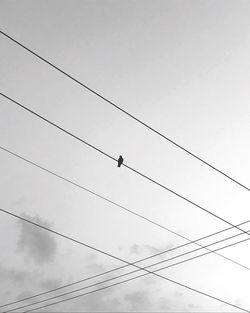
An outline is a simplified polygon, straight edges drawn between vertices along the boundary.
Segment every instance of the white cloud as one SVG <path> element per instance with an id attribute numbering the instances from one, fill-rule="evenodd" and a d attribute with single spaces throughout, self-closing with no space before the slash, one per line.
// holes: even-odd
<path id="1" fill-rule="evenodd" d="M 54 289 L 62 285 L 62 282 L 60 280 L 56 279 L 48 279 L 43 281 L 39 284 L 46 290 L 49 290 Z"/>
<path id="2" fill-rule="evenodd" d="M 57 248 L 57 245 L 54 238 L 49 232 L 40 229 L 24 221 L 20 221 L 21 230 L 20 237 L 17 244 L 18 248 L 18 251 L 22 251 L 26 252 L 29 257 L 36 263 L 40 265 L 48 262 L 52 261 L 55 256 Z M 45 226 L 49 228 L 50 224 L 42 220 L 38 217 L 31 217 L 25 214 L 22 215 L 22 216 L 37 223 Z"/>
<path id="3" fill-rule="evenodd" d="M 124 298 L 129 304 L 129 306 L 132 311 L 139 310 L 150 310 L 150 309 L 152 306 L 149 295 L 148 291 L 135 291 L 137 292 L 128 293 Z"/>

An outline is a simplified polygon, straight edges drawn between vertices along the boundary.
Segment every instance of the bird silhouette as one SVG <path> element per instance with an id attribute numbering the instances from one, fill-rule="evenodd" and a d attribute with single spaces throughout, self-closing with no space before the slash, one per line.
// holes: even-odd
<path id="1" fill-rule="evenodd" d="M 118 161 L 118 165 L 116 166 L 120 167 L 122 164 L 124 160 L 122 156 L 120 154 Z"/>

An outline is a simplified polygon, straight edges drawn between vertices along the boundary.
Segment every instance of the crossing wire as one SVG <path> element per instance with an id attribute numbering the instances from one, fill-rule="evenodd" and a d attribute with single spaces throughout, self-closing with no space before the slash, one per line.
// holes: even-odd
<path id="1" fill-rule="evenodd" d="M 80 189 L 90 193 L 91 194 L 120 208 L 134 215 L 155 225 L 188 241 L 190 242 L 185 244 L 182 246 L 194 243 L 195 244 L 201 247 L 204 247 L 198 243 L 199 240 L 204 239 L 209 237 L 210 235 L 201 238 L 201 239 L 197 240 L 191 240 L 185 236 L 182 235 L 170 229 L 143 216 L 111 200 L 106 197 L 102 196 L 91 190 L 86 188 L 81 185 L 66 178 L 41 166 L 36 163 L 21 156 L 20 155 L 13 152 L 0 145 L 0 149 L 28 163 L 29 164 L 34 166 L 66 182 L 71 184 L 76 187 L 80 188 Z M 250 268 L 230 258 L 215 252 L 215 254 L 227 260 L 248 270 L 250 270 Z M 234 228 L 236 226 L 232 226 L 227 229 Z M 242 224 L 237 225 L 238 226 Z"/>
<path id="2" fill-rule="evenodd" d="M 157 273 L 155 273 L 162 269 L 159 269 L 155 271 L 150 271 L 146 268 L 141 267 L 133 263 L 127 261 L 122 258 L 116 256 L 103 250 L 94 247 L 81 241 L 72 238 L 68 236 L 56 231 L 44 226 L 20 216 L 2 209 L 0 209 L 1 211 L 6 213 L 14 217 L 24 221 L 42 229 L 48 231 L 64 238 L 70 240 L 83 246 L 91 249 L 95 251 L 127 264 L 128 265 L 136 267 L 137 269 L 145 271 L 145 273 L 135 278 L 135 277 L 126 280 L 122 282 L 130 281 L 139 277 L 146 276 L 148 274 L 152 274 L 167 281 L 171 282 L 177 285 L 185 288 L 200 294 L 218 301 L 246 312 L 250 313 L 250 311 L 246 309 L 240 307 L 227 301 L 221 299 L 186 285 L 161 275 Z M 78 295 L 68 299 L 61 300 L 55 303 L 48 304 L 41 307 L 25 311 L 23 313 L 32 311 L 52 305 L 71 300 L 79 297 L 83 295 Z M 120 282 L 107 286 L 103 287 L 98 290 L 103 290 L 108 288 L 114 286 L 121 284 Z M 85 295 L 90 294 L 97 291 L 91 291 L 84 294 Z M 249 239 L 248 237 L 245 241 Z"/>
<path id="3" fill-rule="evenodd" d="M 245 232 L 245 231 L 234 225 L 230 222 L 214 213 L 191 200 L 177 192 L 169 188 L 135 169 L 123 163 L 123 166 L 142 177 L 146 179 L 171 193 L 192 205 L 211 215 L 227 224 L 236 228 L 242 232 L 247 234 L 250 235 L 250 234 Z M 4 97 L 30 113 L 41 119 L 47 123 L 53 126 L 74 138 L 105 156 L 116 162 L 118 161 L 112 156 L 91 144 L 67 130 L 53 122 L 44 117 L 20 103 L 6 95 L 2 93 L 0 93 L 0 95 Z"/>
<path id="4" fill-rule="evenodd" d="M 115 277 L 100 281 L 96 283 L 86 286 L 67 292 L 38 301 L 25 305 L 14 308 L 3 312 L 3 313 L 7 313 L 11 312 L 25 308 L 48 301 L 63 297 L 68 295 L 74 293 L 105 283 L 133 274 L 142 270 L 137 269 L 127 273 L 121 274 Z M 218 251 L 238 244 L 250 240 L 249 236 L 248 238 L 235 242 L 208 252 L 195 256 L 189 258 L 175 263 L 173 264 L 162 267 L 159 269 L 152 271 L 154 273 L 177 265 L 182 264 L 187 262 L 209 254 L 215 251 Z M 151 264 L 142 268 L 145 269 L 149 268 L 169 261 L 203 249 L 204 248 L 198 248 L 193 250 L 192 250 L 164 260 Z M 240 233 L 217 241 L 209 244 L 204 247 L 205 248 L 225 241 L 242 235 L 244 234 Z M 35 296 L 24 299 L 17 301 L 19 302 L 29 300 Z M 120 268 L 117 268 L 106 272 L 105 274 L 115 271 Z M 135 264 L 143 261 L 143 259 L 132 263 Z M 134 279 L 142 277 L 141 275 L 134 277 Z M 127 282 L 128 281 L 123 281 L 119 283 Z M 87 278 L 84 280 L 88 280 L 91 278 Z M 82 297 L 86 294 L 81 294 Z M 165 251 L 168 252 L 172 249 Z M 122 266 L 127 267 L 128 265 Z M 35 309 L 40 309 L 40 307 Z M 148 258 L 155 257 L 153 256 Z M 144 273 L 142 276 L 145 276 Z M 67 285 L 63 287 L 67 287 Z M 3 306 L 7 306 L 7 304 Z M 148 275 L 149 273 L 145 274 Z M 99 289 L 95 290 L 98 291 Z"/>
<path id="5" fill-rule="evenodd" d="M 112 273 L 112 272 L 127 268 L 130 265 L 122 265 L 124 266 L 117 267 L 113 269 L 106 271 L 102 273 L 91 276 L 62 286 L 43 292 L 18 300 L 2 305 L 0 305 L 0 309 L 1 308 L 15 304 L 25 301 L 30 300 L 43 295 L 56 291 L 61 290 L 61 289 L 75 285 L 92 279 L 97 278 L 104 275 Z M 191 244 L 192 242 L 184 244 L 183 244 L 169 249 L 138 260 L 133 262 L 133 264 L 136 264 L 147 260 L 173 251 L 184 247 Z M 222 230 L 200 238 L 193 242 L 196 243 L 198 243 L 197 242 L 208 238 L 232 229 L 232 227 L 230 227 Z M 208 249 L 209 245 L 205 246 L 200 245 L 200 249 L 205 249 L 209 251 L 208 253 L 212 253 L 217 254 L 217 252 L 215 252 L 222 249 L 212 250 Z M 238 226 L 243 225 L 250 222 L 246 221 L 237 225 Z M 197 251 L 199 250 L 195 249 L 191 251 L 192 252 Z M 242 235 L 242 233 L 241 233 L 237 235 Z M 217 242 L 215 243 L 211 243 L 214 244 L 219 243 Z M 190 252 L 188 252 L 185 254 L 189 254 Z M 7 212 L 2 212 L 5 213 Z M 207 254 L 202 254 L 205 255 Z M 178 257 L 180 256 L 179 254 Z"/>
<path id="6" fill-rule="evenodd" d="M 63 74 L 72 80 L 79 85 L 95 95 L 111 105 L 118 110 L 142 125 L 148 129 L 161 137 L 180 149 L 201 162 L 212 169 L 219 173 L 228 179 L 240 186 L 246 190 L 250 191 L 250 188 L 246 186 L 240 182 L 224 172 L 203 159 L 194 153 L 187 149 L 182 146 L 172 139 L 171 139 L 157 130 L 125 110 L 119 106 L 91 88 L 85 84 L 84 84 L 49 61 L 20 42 L 1 30 L 0 31 L 1 34 L 10 40 L 35 56 L 44 62 Z"/>
<path id="7" fill-rule="evenodd" d="M 216 170 L 228 178 L 237 183 L 248 190 L 250 189 L 236 181 L 224 173 L 215 168 L 206 162 L 195 155 L 188 151 L 171 140 L 163 135 L 159 133 L 155 130 L 141 121 L 136 118 L 124 110 L 112 103 L 108 100 L 97 93 L 88 87 L 82 84 L 83 86 L 89 90 L 105 100 L 106 101 L 110 103 L 114 106 L 120 110 L 124 113 L 125 113 L 139 122 L 153 131 L 157 133 L 161 136 L 168 140 L 183 150 L 195 157 L 199 160 Z M 16 41 L 12 38 L 11 38 L 6 34 L 4 34 L 1 30 L 1 33 L 7 37 L 8 37 L 14 41 Z M 39 56 L 41 59 L 45 61 L 49 64 L 56 68 L 55 66 L 48 62 L 44 59 Z M 28 50 L 37 56 L 36 54 L 25 47 L 23 46 L 26 50 Z M 70 76 L 71 75 L 66 74 L 71 78 L 74 78 Z M 60 70 L 62 72 L 65 74 L 64 72 Z M 17 44 L 21 45 L 20 43 Z M 58 67 L 57 69 L 59 70 Z M 75 78 L 74 80 L 76 81 Z"/>
<path id="8" fill-rule="evenodd" d="M 92 291 L 88 292 L 75 296 L 55 302 L 38 307 L 28 310 L 27 310 L 22 313 L 26 313 L 34 311 L 43 308 L 62 303 L 63 302 L 69 301 L 74 299 L 88 295 L 98 291 L 101 291 L 108 288 L 115 286 L 143 277 L 152 273 L 155 273 L 168 267 L 165 267 L 151 272 L 150 273 L 146 273 L 130 278 L 117 283 L 112 284 Z M 178 285 L 191 290 L 208 297 L 221 302 L 228 305 L 235 307 L 249 313 L 250 311 L 248 310 L 228 302 L 220 299 L 217 297 L 212 296 L 206 293 L 193 288 L 170 279 L 164 276 L 157 274 L 157 276 L 161 277 L 168 281 L 175 283 Z M 241 240 L 240 242 L 246 241 L 250 239 L 250 238 L 246 238 L 248 239 Z M 93 288 L 93 286 L 99 284 L 97 283 L 92 285 Z M 11 312 L 9 311 L 5 311 L 7 312 L 2 312 L 4 313 Z M 209 252 L 205 254 L 212 253 L 210 252 Z M 196 258 L 195 256 L 193 259 Z M 181 262 L 177 263 L 180 264 Z M 17 307 L 15 310 L 18 309 Z M 229 245 L 230 246 L 234 244 Z M 103 283 L 105 282 L 100 282 Z"/>

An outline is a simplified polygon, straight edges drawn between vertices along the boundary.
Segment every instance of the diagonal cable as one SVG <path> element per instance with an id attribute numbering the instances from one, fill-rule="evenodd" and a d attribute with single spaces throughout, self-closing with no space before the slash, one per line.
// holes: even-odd
<path id="1" fill-rule="evenodd" d="M 241 231 L 241 232 L 246 233 L 245 231 L 234 225 L 230 222 L 214 213 L 184 196 L 160 183 L 146 175 L 131 167 L 125 164 L 122 165 L 127 168 L 142 177 L 146 179 L 171 193 L 192 205 L 196 207 L 229 225 L 234 227 Z M 116 162 L 118 161 L 112 156 L 91 144 L 67 130 L 44 117 L 28 108 L 13 99 L 2 93 L 0 93 L 2 96 L 14 103 L 23 109 L 36 116 L 44 121 L 49 124 L 53 126 L 74 138 L 105 156 L 111 159 Z"/>
<path id="2" fill-rule="evenodd" d="M 56 299 L 74 293 L 84 290 L 88 288 L 94 287 L 100 284 L 106 283 L 135 273 L 142 270 L 141 269 L 137 269 L 127 273 L 121 274 L 115 277 L 109 278 L 93 284 L 86 286 L 67 292 L 38 301 L 12 309 L 2 312 L 7 313 L 17 310 L 25 308 L 48 301 Z M 151 272 L 154 273 L 174 266 L 185 263 L 188 261 L 207 255 L 215 251 L 221 250 L 238 244 L 250 240 L 249 236 L 248 238 L 227 245 L 196 256 L 191 257 L 187 259 L 177 262 L 173 264 L 162 267 L 158 269 Z M 147 266 L 143 267 L 143 269 L 147 269 L 157 265 L 162 264 L 175 259 L 203 249 L 204 248 L 198 248 L 192 250 L 164 260 L 151 264 Z M 216 241 L 203 247 L 206 248 L 239 236 L 244 235 L 241 233 Z M 143 259 L 136 262 L 133 262 L 133 264 L 143 261 Z M 134 277 L 138 279 L 141 275 Z M 25 300 L 32 299 L 30 297 Z M 24 300 L 23 298 L 19 302 Z M 141 276 L 145 276 L 144 274 Z M 149 274 L 151 273 L 146 273 Z"/>
<path id="3" fill-rule="evenodd" d="M 124 283 L 143 277 L 150 274 L 154 274 L 166 280 L 193 291 L 213 299 L 233 307 L 235 307 L 239 309 L 249 313 L 250 311 L 233 304 L 214 296 L 212 296 L 204 292 L 198 290 L 191 287 L 165 277 L 156 273 L 157 272 L 172 266 L 183 263 L 186 261 L 197 258 L 206 254 L 213 253 L 211 252 L 207 252 L 202 255 L 198 256 L 196 256 L 187 260 L 182 261 L 169 266 L 164 267 L 151 272 L 146 273 L 127 279 L 120 282 L 114 283 L 110 285 L 106 286 L 81 294 L 65 299 L 55 302 L 38 307 L 27 310 L 21 313 L 25 313 L 35 311 L 39 309 L 55 305 L 64 302 L 76 299 L 81 297 L 86 296 L 95 292 L 104 290 L 114 286 L 117 286 Z M 81 289 L 86 289 L 92 287 L 96 285 L 101 284 L 114 279 L 118 278 L 118 277 L 114 278 L 111 278 L 101 282 L 93 284 L 89 286 L 84 287 Z M 248 239 L 245 239 L 222 248 L 216 249 L 219 250 L 224 249 L 224 248 L 232 246 L 242 242 L 250 240 L 250 238 L 246 238 Z M 21 307 L 11 310 L 3 312 L 4 313 L 10 312 L 19 309 Z M 35 303 L 22 307 L 26 307 L 36 304 Z M 47 299 L 47 300 L 40 301 L 38 302 L 43 302 L 49 300 Z M 119 276 L 120 279 L 121 276 L 125 276 L 125 274 Z M 73 292 L 70 292 L 66 294 L 69 294 Z M 56 298 L 58 297 L 53 297 Z"/>
<path id="4" fill-rule="evenodd" d="M 184 239 L 188 241 L 189 242 L 181 246 L 183 246 L 194 243 L 195 244 L 201 247 L 203 247 L 196 241 L 210 237 L 210 235 L 208 235 L 197 240 L 191 240 L 184 236 L 158 223 L 154 222 L 154 221 L 143 216 L 115 202 L 88 189 L 77 183 L 62 176 L 43 167 L 34 162 L 27 159 L 7 149 L 0 145 L 0 149 L 36 167 L 56 177 L 81 189 L 82 190 L 86 191 L 97 197 L 101 198 L 101 199 L 110 203 L 126 211 L 126 212 L 130 213 L 159 227 Z M 250 268 L 236 261 L 221 254 L 215 252 L 215 254 L 227 260 L 248 270 Z M 234 228 L 235 226 L 232 226 L 226 229 Z M 242 225 L 240 224 L 236 226 L 238 226 Z"/>
<path id="5" fill-rule="evenodd" d="M 0 305 L 0 308 L 15 304 L 35 298 L 56 291 L 60 290 L 64 288 L 68 287 L 96 278 L 106 275 L 119 270 L 127 268 L 127 267 L 131 265 L 123 265 L 107 271 L 76 281 L 56 288 L 43 292 L 18 300 L 2 305 Z M 229 230 L 233 228 L 231 227 L 222 230 L 200 238 L 193 242 L 188 243 L 176 246 L 167 250 L 151 255 L 133 262 L 133 264 L 136 264 L 147 260 L 152 258 L 161 256 L 162 255 L 184 247 L 191 244 L 192 243 L 196 243 L 197 245 L 197 242 L 208 238 Z M 215 250 L 211 250 L 207 248 L 211 245 L 208 245 L 204 246 L 200 245 L 200 248 L 190 251 L 192 252 L 197 251 L 200 249 L 204 249 L 208 250 L 208 254 L 209 253 L 219 254 Z M 246 221 L 237 225 L 238 226 L 243 225 L 250 222 Z M 11 213 L 5 210 L 1 212 L 5 213 L 8 212 L 7 214 Z M 191 253 L 187 252 L 183 255 Z M 237 235 L 242 235 L 242 233 L 241 233 Z M 219 242 L 216 242 L 212 244 L 215 244 Z M 170 259 L 166 260 L 169 261 Z M 1 208 L 0 211 L 2 210 Z M 180 256 L 179 254 L 178 257 Z"/>
<path id="6" fill-rule="evenodd" d="M 250 191 L 250 188 L 249 188 L 240 182 L 224 172 L 203 159 L 182 146 L 172 139 L 171 139 L 146 123 L 136 117 L 105 97 L 88 86 L 64 71 L 41 56 L 12 37 L 6 33 L 0 30 L 0 33 L 7 38 L 16 44 L 20 46 L 44 62 L 63 74 L 69 78 L 82 87 L 86 89 L 103 100 L 111 105 L 148 129 L 161 137 L 180 149 L 201 162 L 207 166 L 214 170 L 246 190 Z"/>
<path id="7" fill-rule="evenodd" d="M 83 242 L 75 239 L 46 227 L 22 217 L 2 209 L 0 209 L 3 212 L 7 213 L 12 216 L 22 220 L 35 226 L 55 234 L 64 238 L 72 241 L 86 247 L 98 252 L 127 264 L 135 267 L 140 270 L 145 270 L 143 271 L 147 272 L 137 277 L 136 278 L 145 276 L 149 274 L 152 274 L 165 280 L 173 283 L 177 285 L 188 289 L 195 292 L 213 299 L 225 304 L 232 306 L 246 312 L 250 313 L 250 311 L 228 302 L 217 297 L 213 296 L 201 291 L 171 279 L 156 273 L 162 269 L 159 269 L 155 271 L 150 271 L 147 269 L 139 266 L 135 264 L 129 262 L 123 259 L 105 251 L 94 247 Z M 73 296 L 71 299 L 66 299 L 53 303 L 42 306 L 46 307 L 73 299 L 74 299 L 79 297 L 83 295 Z M 119 283 L 115 283 L 110 286 L 106 286 L 99 290 L 102 290 L 114 286 L 121 284 Z M 37 308 L 22 312 L 29 312 L 39 309 Z M 135 279 L 134 277 L 124 281 L 130 281 Z M 84 294 L 90 294 L 96 291 L 92 291 Z M 248 237 L 245 241 L 249 239 Z"/>

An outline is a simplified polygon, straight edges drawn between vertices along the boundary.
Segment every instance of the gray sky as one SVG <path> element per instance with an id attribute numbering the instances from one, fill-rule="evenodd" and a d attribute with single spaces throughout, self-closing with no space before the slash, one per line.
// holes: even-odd
<path id="1" fill-rule="evenodd" d="M 241 0 L 135 1 L 25 1 L 6 1 L 0 0 L 0 28 L 101 94 L 249 187 L 250 155 L 249 142 L 250 124 L 249 87 L 250 71 L 250 2 Z M 115 157 L 122 154 L 127 164 L 235 224 L 249 220 L 249 193 L 154 134 L 36 58 L 1 35 L 0 39 L 1 91 Z M 45 123 L 1 97 L 0 102 L 0 144 L 5 147 L 53 171 L 119 203 L 191 239 L 195 239 L 227 227 L 227 225 L 122 167 L 118 169 L 115 163 Z M 28 218 L 122 258 L 132 261 L 182 243 L 186 241 L 119 209 L 0 150 L 0 207 Z M 113 268 L 121 263 L 18 221 L 1 213 L 0 218 L 0 278 L 0 305 L 36 293 Z M 232 312 L 232 308 L 155 277 L 147 277 L 48 309 L 53 312 L 62 311 L 181 311 L 188 312 L 209 311 Z M 248 288 L 249 271 L 213 254 L 160 272 L 165 276 L 245 308 L 250 308 Z M 250 267 L 249 243 L 243 243 L 220 253 Z"/>

